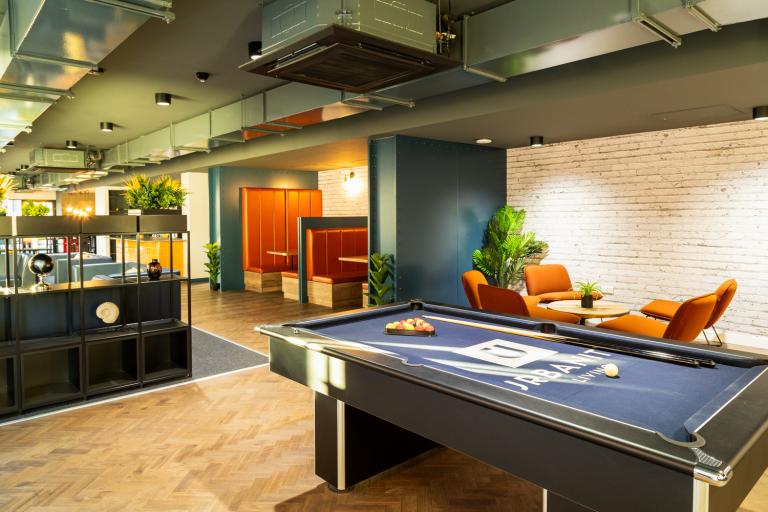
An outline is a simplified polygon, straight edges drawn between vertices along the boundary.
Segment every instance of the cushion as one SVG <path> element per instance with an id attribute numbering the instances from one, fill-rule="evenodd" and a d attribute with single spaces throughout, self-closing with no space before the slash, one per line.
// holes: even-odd
<path id="1" fill-rule="evenodd" d="M 524 300 L 526 305 L 529 309 L 533 307 L 538 305 L 541 301 L 541 298 L 538 296 L 523 296 L 523 300 Z"/>
<path id="2" fill-rule="evenodd" d="M 531 318 L 548 320 L 574 324 L 578 324 L 580 321 L 580 317 L 569 313 L 561 312 L 536 306 L 529 306 L 529 313 Z"/>
<path id="3" fill-rule="evenodd" d="M 280 273 L 282 277 L 298 279 L 298 272 L 292 271 L 284 271 Z"/>
<path id="4" fill-rule="evenodd" d="M 287 268 L 287 264 L 282 266 L 252 266 L 248 267 L 245 271 L 257 273 L 274 273 L 279 272 Z"/>
<path id="5" fill-rule="evenodd" d="M 362 286 L 362 291 L 367 292 L 369 289 L 369 285 L 368 281 L 364 281 L 366 282 L 363 282 L 361 288 Z"/>
<path id="6" fill-rule="evenodd" d="M 654 300 L 641 308 L 640 312 L 648 316 L 665 320 L 670 320 L 675 314 L 682 304 L 676 301 L 664 300 Z"/>
<path id="7" fill-rule="evenodd" d="M 659 321 L 635 315 L 626 315 L 621 317 L 603 322 L 597 325 L 597 327 L 630 333 L 660 338 L 664 336 L 667 324 Z"/>
<path id="8" fill-rule="evenodd" d="M 541 300 L 539 301 L 545 303 L 564 300 L 575 300 L 580 298 L 580 293 L 573 291 L 562 291 L 558 292 L 551 292 L 535 295 Z"/>
<path id="9" fill-rule="evenodd" d="M 317 275 L 312 277 L 311 281 L 328 284 L 336 284 L 352 282 L 359 282 L 367 280 L 367 273 L 353 272 L 344 272 L 342 273 L 338 273 L 331 275 Z"/>

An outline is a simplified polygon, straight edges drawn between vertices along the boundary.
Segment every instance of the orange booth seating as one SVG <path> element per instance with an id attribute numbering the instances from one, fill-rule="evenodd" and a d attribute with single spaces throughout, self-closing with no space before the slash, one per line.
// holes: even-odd
<path id="1" fill-rule="evenodd" d="M 660 338 L 689 342 L 695 340 L 711 317 L 717 303 L 717 296 L 711 293 L 690 299 L 682 303 L 668 323 L 636 315 L 628 315 L 601 323 L 596 327 Z"/>
<path id="2" fill-rule="evenodd" d="M 329 307 L 360 305 L 361 283 L 368 280 L 368 269 L 366 264 L 340 261 L 338 257 L 368 254 L 368 228 L 331 228 L 329 229 L 308 229 L 306 236 L 306 257 L 307 287 L 309 302 Z M 282 274 L 282 289 L 286 299 L 298 300 L 298 272 L 285 270 Z"/>
<path id="3" fill-rule="evenodd" d="M 542 302 L 547 303 L 562 300 L 571 300 L 581 298 L 581 293 L 573 290 L 571 279 L 565 267 L 559 264 L 548 264 L 546 265 L 529 265 L 524 268 L 524 275 L 527 292 L 529 296 L 537 296 Z M 593 292 L 593 297 L 597 300 L 604 296 L 599 292 Z"/>
<path id="4" fill-rule="evenodd" d="M 717 302 L 710 318 L 703 328 L 703 332 L 709 344 L 709 340 L 706 335 L 706 329 L 712 329 L 720 344 L 722 345 L 722 341 L 714 326 L 724 313 L 730 304 L 737 290 L 737 283 L 735 279 L 728 279 L 718 287 L 715 293 L 717 298 Z M 640 312 L 648 316 L 662 320 L 668 321 L 672 319 L 677 311 L 681 306 L 680 302 L 659 299 L 650 302 L 641 308 Z"/>
<path id="5" fill-rule="evenodd" d="M 295 269 L 298 240 L 297 219 L 301 216 L 322 216 L 322 194 L 320 190 L 278 189 L 266 188 L 242 188 L 241 194 L 243 267 L 245 280 L 245 288 L 250 291 L 263 292 L 279 291 L 281 287 L 281 271 Z M 287 255 L 268 254 L 268 251 L 283 252 Z"/>

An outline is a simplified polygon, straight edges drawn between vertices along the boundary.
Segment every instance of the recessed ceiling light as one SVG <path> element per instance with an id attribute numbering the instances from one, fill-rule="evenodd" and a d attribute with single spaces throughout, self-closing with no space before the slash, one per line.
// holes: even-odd
<path id="1" fill-rule="evenodd" d="M 103 132 L 113 132 L 114 128 L 114 124 L 111 122 L 106 122 L 102 121 L 101 123 L 100 121 L 100 130 Z"/>
<path id="2" fill-rule="evenodd" d="M 172 97 L 170 93 L 158 92 L 160 93 L 155 93 L 155 103 L 159 106 L 170 106 Z"/>
<path id="3" fill-rule="evenodd" d="M 77 149 L 78 145 L 78 142 L 74 140 L 67 140 L 66 143 L 66 148 L 71 149 Z"/>
<path id="4" fill-rule="evenodd" d="M 248 43 L 248 54 L 251 60 L 256 60 L 261 57 L 262 43 L 261 41 L 252 41 Z"/>
<path id="5" fill-rule="evenodd" d="M 543 136 L 531 136 L 530 139 L 530 146 L 533 147 L 540 147 L 544 145 L 544 140 Z"/>
<path id="6" fill-rule="evenodd" d="M 195 77 L 199 82 L 204 83 L 209 79 L 210 75 L 208 72 L 204 72 L 200 71 L 195 73 Z"/>
<path id="7" fill-rule="evenodd" d="M 489 144 L 493 142 L 493 140 L 489 138 L 479 138 L 475 140 L 475 143 L 480 144 Z"/>
<path id="8" fill-rule="evenodd" d="M 764 121 L 768 120 L 768 105 L 764 105 L 762 106 L 758 106 L 753 108 L 753 119 L 755 120 Z"/>

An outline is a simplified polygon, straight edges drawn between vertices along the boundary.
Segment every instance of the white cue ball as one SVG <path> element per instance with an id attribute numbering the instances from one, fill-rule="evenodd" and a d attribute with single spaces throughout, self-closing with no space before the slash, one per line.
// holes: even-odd
<path id="1" fill-rule="evenodd" d="M 619 369 L 616 365 L 611 363 L 612 364 L 606 364 L 604 367 L 604 372 L 607 377 L 614 378 L 618 377 L 619 373 Z"/>

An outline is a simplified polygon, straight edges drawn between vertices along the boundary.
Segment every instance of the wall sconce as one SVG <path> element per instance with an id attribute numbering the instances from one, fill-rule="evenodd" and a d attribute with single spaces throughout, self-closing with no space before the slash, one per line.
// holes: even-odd
<path id="1" fill-rule="evenodd" d="M 89 205 L 84 208 L 73 208 L 72 206 L 68 206 L 65 210 L 66 214 L 71 216 L 83 218 L 90 216 L 92 214 L 93 210 Z"/>
<path id="2" fill-rule="evenodd" d="M 354 170 L 345 175 L 342 185 L 348 195 L 353 196 L 359 195 L 362 190 L 363 185 L 359 177 L 355 175 Z"/>

